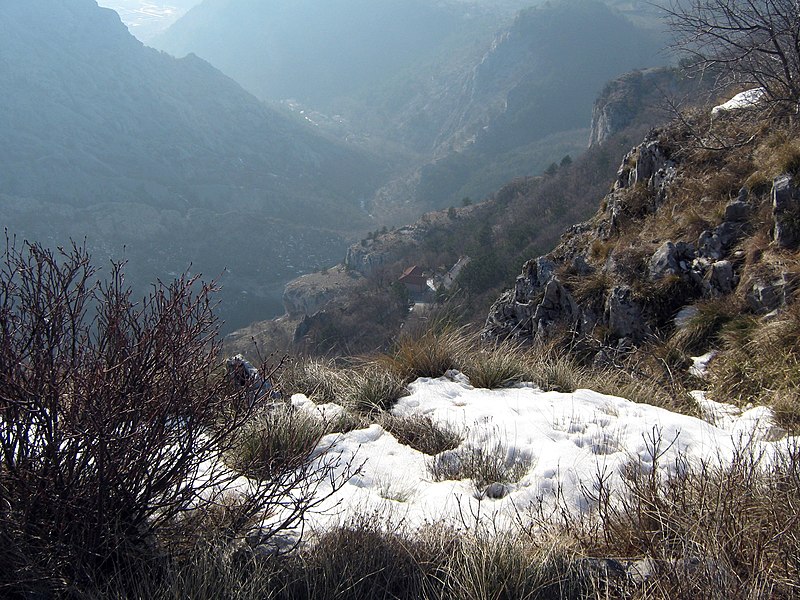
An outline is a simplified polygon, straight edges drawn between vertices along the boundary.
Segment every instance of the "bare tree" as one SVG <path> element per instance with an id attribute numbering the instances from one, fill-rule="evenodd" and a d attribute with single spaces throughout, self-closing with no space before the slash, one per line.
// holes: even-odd
<path id="1" fill-rule="evenodd" d="M 796 111 L 800 106 L 800 3 L 796 0 L 671 0 L 665 9 L 676 36 L 675 49 L 688 57 L 691 67 L 704 71 L 710 68 L 732 76 L 734 82 L 764 88 L 768 102 Z"/>

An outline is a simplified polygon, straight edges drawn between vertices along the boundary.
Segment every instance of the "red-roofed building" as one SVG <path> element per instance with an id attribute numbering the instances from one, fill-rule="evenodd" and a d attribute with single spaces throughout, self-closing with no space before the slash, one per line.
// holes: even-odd
<path id="1" fill-rule="evenodd" d="M 415 265 L 406 269 L 400 277 L 398 281 L 404 285 L 410 294 L 420 294 L 424 293 L 428 290 L 427 279 L 424 275 L 422 269 L 418 266 Z"/>

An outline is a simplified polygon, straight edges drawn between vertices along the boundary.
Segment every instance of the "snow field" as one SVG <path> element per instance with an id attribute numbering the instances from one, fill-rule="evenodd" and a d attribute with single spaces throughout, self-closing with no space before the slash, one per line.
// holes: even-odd
<path id="1" fill-rule="evenodd" d="M 514 527 L 531 510 L 552 508 L 556 501 L 576 512 L 591 512 L 599 478 L 610 491 L 621 489 L 623 472 L 632 466 L 649 473 L 656 455 L 660 469 L 674 468 L 679 455 L 691 461 L 729 461 L 737 447 L 751 443 L 767 457 L 780 444 L 793 443 L 771 424 L 771 412 L 762 406 L 742 413 L 734 407 L 706 400 L 700 392 L 694 395 L 702 411 L 715 423 L 583 389 L 572 393 L 544 392 L 528 383 L 504 390 L 474 389 L 461 373 L 449 372 L 447 377 L 417 380 L 409 386 L 410 395 L 400 400 L 391 412 L 397 416 L 428 415 L 435 422 L 464 433 L 462 446 L 439 455 L 438 461 L 456 460 L 477 450 L 500 453 L 508 467 L 522 466 L 522 476 L 501 486 L 479 487 L 470 480 L 435 481 L 430 468 L 433 458 L 400 443 L 378 424 L 347 433 L 326 435 L 318 445 L 318 461 L 339 458 L 338 471 L 343 474 L 349 466 L 361 469 L 314 514 L 308 516 L 308 525 L 313 529 L 334 527 L 362 513 L 415 527 L 434 522 L 462 528 L 482 524 L 501 529 Z M 312 411 L 329 420 L 343 409 L 336 404 L 316 405 L 303 395 L 295 395 L 291 401 L 298 410 Z"/>

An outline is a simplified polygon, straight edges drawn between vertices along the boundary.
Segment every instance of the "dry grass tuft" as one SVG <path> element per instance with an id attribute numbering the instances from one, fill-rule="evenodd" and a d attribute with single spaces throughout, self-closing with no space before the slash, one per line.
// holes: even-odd
<path id="1" fill-rule="evenodd" d="M 464 433 L 436 423 L 428 415 L 416 415 L 408 417 L 400 417 L 385 413 L 380 417 L 380 424 L 402 444 L 406 445 L 425 454 L 433 456 L 443 452 L 457 448 L 464 439 Z"/>
<path id="2" fill-rule="evenodd" d="M 400 398 L 408 394 L 406 386 L 406 379 L 395 371 L 385 369 L 379 364 L 366 364 L 362 369 L 352 369 L 346 372 L 343 399 L 345 404 L 365 413 L 372 413 L 390 409 Z"/>
<path id="3" fill-rule="evenodd" d="M 226 459 L 236 471 L 254 479 L 267 480 L 293 467 L 303 465 L 315 449 L 323 435 L 327 433 L 325 423 L 315 415 L 294 409 L 288 405 L 276 405 L 265 410 L 241 432 L 235 453 L 230 454 Z"/>
<path id="4" fill-rule="evenodd" d="M 698 311 L 670 337 L 669 344 L 674 347 L 688 353 L 697 352 L 704 352 L 716 347 L 719 343 L 719 335 L 724 326 L 740 314 L 741 308 L 736 302 L 732 302 L 730 298 L 723 298 L 698 302 L 693 306 Z"/>
<path id="5" fill-rule="evenodd" d="M 429 471 L 435 481 L 462 480 L 471 479 L 477 494 L 482 497 L 486 495 L 495 498 L 503 497 L 506 492 L 506 486 L 516 483 L 529 471 L 533 464 L 533 458 L 510 450 L 502 441 L 484 446 L 464 445 L 454 450 L 436 455 L 429 464 Z"/>
<path id="6" fill-rule="evenodd" d="M 346 381 L 343 375 L 343 371 L 331 361 L 323 359 L 297 359 L 286 364 L 283 370 L 279 372 L 277 384 L 280 390 L 287 396 L 297 393 L 304 394 L 310 399 L 318 403 L 339 402 L 344 392 Z"/>
<path id="7" fill-rule="evenodd" d="M 417 336 L 404 335 L 398 340 L 393 354 L 384 360 L 384 367 L 396 372 L 409 381 L 421 377 L 438 377 L 443 376 L 447 370 L 462 368 L 463 360 L 475 341 L 462 330 L 449 329 L 444 331 L 428 330 Z"/>
<path id="8" fill-rule="evenodd" d="M 520 348 L 507 342 L 488 349 L 476 349 L 463 359 L 463 371 L 474 387 L 492 389 L 507 387 L 525 380 L 529 375 L 529 370 L 527 362 Z"/>
<path id="9" fill-rule="evenodd" d="M 710 374 L 710 392 L 715 399 L 744 405 L 748 403 L 763 404 L 775 407 L 779 423 L 790 430 L 796 431 L 800 415 L 797 399 L 800 388 L 800 303 L 795 302 L 776 317 L 766 322 L 753 318 L 744 317 L 734 320 L 722 330 L 723 350 L 711 365 Z"/>

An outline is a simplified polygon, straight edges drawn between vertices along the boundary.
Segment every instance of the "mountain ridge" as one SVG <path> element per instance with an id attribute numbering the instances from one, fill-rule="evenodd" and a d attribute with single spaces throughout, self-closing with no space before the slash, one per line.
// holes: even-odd
<path id="1" fill-rule="evenodd" d="M 81 239 L 88 234 L 90 248 L 102 258 L 127 256 L 136 265 L 129 274 L 140 290 L 151 280 L 190 267 L 212 278 L 224 272 L 225 296 L 231 300 L 226 316 L 241 324 L 261 310 L 278 310 L 281 284 L 301 270 L 314 269 L 344 251 L 349 239 L 371 223 L 359 204 L 377 183 L 382 166 L 365 153 L 331 139 L 263 104 L 211 65 L 193 55 L 179 60 L 147 47 L 130 35 L 116 13 L 89 0 L 52 1 L 6 2 L 0 9 L 0 80 L 4 93 L 0 99 L 0 132 L 4 140 L 0 157 L 6 167 L 0 177 L 0 191 L 7 205 L 5 226 L 24 237 L 52 239 L 55 230 L 64 232 L 53 242 L 65 243 L 68 236 Z M 136 226 L 146 213 L 157 224 L 146 227 Z M 241 254 L 262 257 L 258 262 L 243 263 Z"/>

